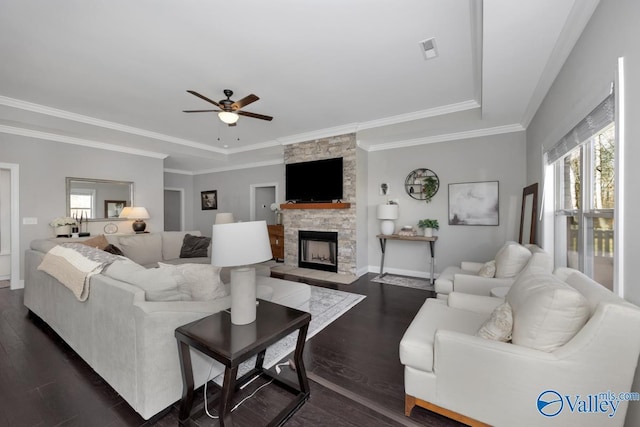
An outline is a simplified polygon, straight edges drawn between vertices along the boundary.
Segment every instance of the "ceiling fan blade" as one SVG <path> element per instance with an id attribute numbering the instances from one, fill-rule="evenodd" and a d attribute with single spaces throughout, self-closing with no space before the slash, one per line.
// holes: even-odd
<path id="1" fill-rule="evenodd" d="M 187 90 L 187 92 L 204 100 L 220 108 L 223 108 L 219 103 L 210 99 L 205 96 L 198 93 L 192 90 Z"/>
<path id="2" fill-rule="evenodd" d="M 253 94 L 251 94 L 237 101 L 232 104 L 231 105 L 234 110 L 237 110 L 258 100 L 259 100 L 259 97 Z"/>
<path id="3" fill-rule="evenodd" d="M 237 123 L 232 123 L 227 125 L 230 127 L 232 127 L 237 125 Z"/>
<path id="4" fill-rule="evenodd" d="M 219 112 L 222 110 L 183 110 L 183 112 L 187 113 L 191 113 L 208 112 Z"/>
<path id="5" fill-rule="evenodd" d="M 273 117 L 245 111 L 235 111 L 235 113 L 239 115 L 244 116 L 270 121 L 274 118 Z"/>

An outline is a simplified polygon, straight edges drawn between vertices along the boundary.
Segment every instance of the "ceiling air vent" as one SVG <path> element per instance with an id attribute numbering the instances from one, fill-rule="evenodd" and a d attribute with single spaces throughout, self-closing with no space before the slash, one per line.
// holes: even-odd
<path id="1" fill-rule="evenodd" d="M 436 47 L 435 38 L 431 38 L 419 42 L 420 49 L 421 49 L 424 55 L 426 60 L 434 58 L 438 56 Z"/>

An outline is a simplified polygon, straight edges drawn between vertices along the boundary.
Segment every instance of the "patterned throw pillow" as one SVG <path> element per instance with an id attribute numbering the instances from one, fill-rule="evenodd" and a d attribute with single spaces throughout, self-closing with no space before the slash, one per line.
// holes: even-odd
<path id="1" fill-rule="evenodd" d="M 487 339 L 499 341 L 503 342 L 507 342 L 511 340 L 513 327 L 513 318 L 511 306 L 506 302 L 495 308 L 489 317 L 475 335 Z"/>
<path id="2" fill-rule="evenodd" d="M 491 260 L 493 261 L 486 262 L 481 268 L 478 273 L 478 276 L 483 277 L 489 278 L 493 278 L 495 276 L 496 268 L 495 260 Z"/>

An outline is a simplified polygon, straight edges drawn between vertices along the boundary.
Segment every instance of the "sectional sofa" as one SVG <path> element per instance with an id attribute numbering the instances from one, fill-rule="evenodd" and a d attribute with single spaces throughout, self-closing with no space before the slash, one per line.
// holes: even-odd
<path id="1" fill-rule="evenodd" d="M 74 294 L 50 274 L 38 269 L 48 251 L 64 240 L 54 239 L 33 241 L 25 256 L 25 280 L 24 303 L 30 311 L 45 322 L 75 351 L 137 412 L 145 419 L 150 419 L 180 399 L 182 394 L 182 382 L 177 347 L 174 332 L 177 327 L 230 307 L 228 283 L 221 284 L 226 288 L 225 296 L 205 301 L 176 299 L 174 295 L 168 298 L 166 291 L 174 277 L 159 268 L 144 268 L 141 264 L 151 267 L 158 264 L 188 264 L 209 263 L 209 258 L 179 258 L 185 232 L 165 232 L 139 235 L 107 236 L 108 241 L 122 250 L 129 259 L 122 258 L 91 278 L 87 301 L 79 301 Z M 269 268 L 256 277 L 258 297 L 298 309 L 308 310 L 310 291 L 309 285 L 269 277 Z M 193 368 L 196 387 L 201 386 L 207 380 L 224 372 L 223 366 L 192 349 Z M 155 301 L 149 301 L 151 295 L 163 297 Z"/>

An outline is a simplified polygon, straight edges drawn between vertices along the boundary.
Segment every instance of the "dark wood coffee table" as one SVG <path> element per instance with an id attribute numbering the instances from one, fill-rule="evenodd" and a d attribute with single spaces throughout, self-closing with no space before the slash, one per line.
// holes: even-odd
<path id="1" fill-rule="evenodd" d="M 273 379 L 273 383 L 295 394 L 294 400 L 277 415 L 268 425 L 277 426 L 284 424 L 309 398 L 310 391 L 302 356 L 311 314 L 263 300 L 258 300 L 256 321 L 247 325 L 232 325 L 229 311 L 220 312 L 177 328 L 175 334 L 177 340 L 183 380 L 183 394 L 180 406 L 179 421 L 181 425 L 191 425 L 191 417 L 198 417 L 204 413 L 204 402 L 193 409 L 194 383 L 190 352 L 190 346 L 225 365 L 223 387 L 216 386 L 219 390 L 207 401 L 212 403 L 219 399 L 219 407 L 218 411 L 220 426 L 233 426 L 231 412 L 233 395 L 243 385 L 258 375 Z M 296 330 L 299 331 L 294 357 L 298 382 L 295 384 L 264 369 L 262 365 L 267 347 Z M 257 354 L 256 365 L 252 370 L 236 380 L 239 364 Z"/>

